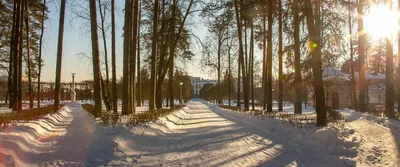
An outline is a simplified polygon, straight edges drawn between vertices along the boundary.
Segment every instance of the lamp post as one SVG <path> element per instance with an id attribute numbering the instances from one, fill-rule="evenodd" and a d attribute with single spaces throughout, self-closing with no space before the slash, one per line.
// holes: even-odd
<path id="1" fill-rule="evenodd" d="M 66 93 L 67 91 L 68 90 L 64 89 L 64 101 L 66 101 L 67 97 Z"/>
<path id="2" fill-rule="evenodd" d="M 93 98 L 94 90 L 91 90 L 91 94 L 92 100 L 93 102 L 94 96 Z"/>
<path id="3" fill-rule="evenodd" d="M 72 88 L 71 93 L 71 101 L 76 101 L 76 97 L 75 86 L 74 80 L 75 76 L 76 73 L 71 73 L 72 77 L 72 84 L 71 88 L 72 86 L 71 90 Z"/>
<path id="4" fill-rule="evenodd" d="M 178 83 L 180 84 L 180 103 L 182 106 L 182 90 L 183 82 Z"/>
<path id="5" fill-rule="evenodd" d="M 272 89 L 272 93 L 275 94 L 275 89 Z M 272 106 L 274 106 L 274 103 L 272 103 Z"/>

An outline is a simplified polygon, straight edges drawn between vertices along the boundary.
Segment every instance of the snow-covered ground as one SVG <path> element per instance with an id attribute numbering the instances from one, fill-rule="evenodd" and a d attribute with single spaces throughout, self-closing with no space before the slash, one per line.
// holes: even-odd
<path id="1" fill-rule="evenodd" d="M 7 108 L 0 108 L 0 114 L 9 113 L 13 112 L 12 111 L 11 109 Z"/>
<path id="2" fill-rule="evenodd" d="M 324 128 L 311 127 L 301 128 L 287 124 L 283 124 L 278 120 L 263 118 L 225 110 L 203 101 L 197 100 L 188 103 L 185 108 L 148 124 L 137 126 L 126 126 L 102 127 L 82 109 L 79 103 L 69 103 L 57 114 L 47 116 L 39 120 L 10 127 L 0 133 L 0 165 L 11 166 L 60 166 L 64 165 L 77 166 L 94 166 L 105 165 L 126 166 L 130 165 L 137 166 L 357 166 L 394 166 L 399 165 L 400 122 L 371 116 L 348 110 L 342 111 L 348 122 Z"/>
<path id="3" fill-rule="evenodd" d="M 367 164 L 373 166 L 382 166 L 374 164 L 381 164 L 384 166 L 400 166 L 400 120 L 393 120 L 382 117 L 371 116 L 371 115 L 358 112 L 351 110 L 346 109 L 341 112 L 344 116 L 346 120 L 344 131 L 350 132 L 350 137 L 355 138 L 361 142 L 356 159 L 359 163 L 363 165 Z"/>

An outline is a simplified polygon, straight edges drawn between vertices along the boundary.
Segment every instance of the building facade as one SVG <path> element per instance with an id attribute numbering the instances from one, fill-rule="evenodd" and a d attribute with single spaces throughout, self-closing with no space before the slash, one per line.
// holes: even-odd
<path id="1" fill-rule="evenodd" d="M 195 77 L 189 76 L 189 78 L 190 78 L 193 90 L 193 98 L 199 98 L 200 96 L 200 91 L 205 84 L 215 84 L 218 82 L 215 80 L 204 79 L 200 77 Z"/>
<path id="2" fill-rule="evenodd" d="M 345 74 L 341 73 L 338 69 L 330 67 L 326 67 L 323 72 L 322 77 L 323 75 L 326 106 L 330 107 L 333 109 L 343 109 L 351 106 L 352 96 L 351 74 Z M 374 74 L 370 72 L 366 71 L 365 74 L 366 86 L 367 86 L 365 103 L 370 107 L 374 107 L 378 105 L 384 105 L 385 101 L 385 82 L 386 78 L 384 74 Z M 312 86 L 311 88 L 310 86 L 308 96 L 308 104 L 311 106 L 315 106 L 315 97 Z M 358 86 L 358 73 L 355 73 L 356 86 Z M 357 99 L 358 97 L 358 89 L 356 89 Z M 356 100 L 359 101 L 359 99 Z"/>

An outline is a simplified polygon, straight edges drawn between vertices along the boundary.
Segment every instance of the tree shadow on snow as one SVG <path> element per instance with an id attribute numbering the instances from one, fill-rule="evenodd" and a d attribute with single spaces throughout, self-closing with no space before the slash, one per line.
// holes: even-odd
<path id="1" fill-rule="evenodd" d="M 300 139 L 307 136 L 302 136 L 302 129 L 299 129 L 293 133 L 293 129 L 298 128 L 291 125 L 284 125 L 282 124 L 275 120 L 265 119 L 253 116 L 248 116 L 238 113 L 227 111 L 210 105 L 203 101 L 202 103 L 208 106 L 219 116 L 228 120 L 235 122 L 238 126 L 246 128 L 251 132 L 265 139 L 270 140 L 276 145 L 282 145 L 283 149 L 273 158 L 265 160 L 260 166 L 277 166 L 275 165 L 284 166 L 325 166 L 356 166 L 356 161 L 348 160 L 356 156 L 359 153 L 355 150 L 346 149 L 345 145 L 350 143 L 337 142 L 338 145 L 332 146 L 324 145 L 324 143 L 316 144 L 312 146 L 309 145 Z M 289 128 L 293 128 L 289 133 L 284 131 Z M 273 127 L 274 126 L 284 126 L 283 128 Z M 315 132 L 319 129 L 315 128 Z M 311 138 L 303 138 L 307 140 Z M 271 121 L 276 121 L 275 124 Z M 314 132 L 310 135 L 316 134 Z M 318 147 L 316 148 L 310 148 L 312 147 Z M 342 157 L 348 158 L 346 159 L 340 157 Z M 259 126 L 254 126 L 256 124 Z"/>
<path id="2" fill-rule="evenodd" d="M 389 123 L 388 124 L 391 132 L 396 144 L 397 154 L 397 164 L 400 164 L 400 120 L 397 120 L 389 119 Z"/>
<path id="3" fill-rule="evenodd" d="M 191 160 L 200 159 L 202 155 L 184 155 L 187 153 L 195 150 L 216 151 L 221 149 L 227 143 L 233 142 L 247 137 L 251 134 L 245 133 L 243 128 L 235 128 L 226 130 L 227 127 L 222 128 L 218 126 L 209 126 L 202 128 L 197 128 L 195 134 L 177 133 L 163 133 L 163 135 L 151 136 L 147 135 L 123 136 L 117 136 L 125 141 L 132 141 L 127 144 L 120 145 L 120 147 L 125 147 L 125 149 L 134 150 L 141 153 L 139 154 L 123 154 L 119 156 L 114 155 L 114 158 L 101 164 L 113 164 L 113 162 L 124 162 L 131 157 L 136 163 L 132 165 L 147 165 L 151 166 L 160 163 L 171 165 L 173 166 L 178 165 L 183 162 L 187 162 Z M 199 166 L 211 166 L 207 161 L 212 160 L 210 159 L 205 159 L 206 161 L 199 161 L 190 165 Z M 167 155 L 183 155 L 185 156 L 180 156 L 166 162 L 163 157 Z M 215 155 L 215 161 L 226 155 Z M 147 159 L 144 157 L 152 157 Z"/>
<path id="4" fill-rule="evenodd" d="M 241 166 L 240 162 L 250 163 L 251 165 L 268 166 L 356 166 L 355 162 L 349 159 L 357 155 L 357 151 L 353 150 L 347 150 L 343 143 L 338 142 L 336 146 L 332 148 L 321 143 L 311 146 L 301 140 L 297 140 L 298 136 L 303 137 L 302 129 L 298 129 L 297 133 L 286 133 L 279 128 L 274 130 L 269 119 L 263 119 L 256 117 L 249 117 L 239 113 L 226 111 L 210 105 L 203 101 L 196 101 L 192 106 L 188 106 L 191 111 L 185 111 L 186 115 L 174 115 L 177 119 L 165 119 L 179 128 L 175 130 L 167 128 L 164 124 L 156 122 L 153 123 L 156 128 L 147 127 L 143 129 L 143 133 L 129 131 L 125 128 L 103 132 L 98 136 L 93 138 L 92 144 L 99 145 L 104 145 L 104 147 L 95 147 L 89 149 L 86 162 L 92 166 L 103 165 L 117 165 L 150 166 L 160 165 L 173 166 L 219 166 L 224 165 L 228 166 L 232 165 Z M 289 128 L 293 129 L 292 125 L 288 125 L 276 124 L 276 126 L 285 126 L 281 129 Z M 254 161 L 246 162 L 249 158 Z"/>

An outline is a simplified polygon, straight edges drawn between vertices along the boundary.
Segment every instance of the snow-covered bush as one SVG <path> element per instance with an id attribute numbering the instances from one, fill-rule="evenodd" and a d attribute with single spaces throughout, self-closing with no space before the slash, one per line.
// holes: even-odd
<path id="1" fill-rule="evenodd" d="M 179 110 L 185 106 L 183 105 L 177 105 L 172 109 L 162 109 L 140 113 L 125 115 L 116 114 L 112 112 L 103 111 L 101 115 L 102 116 L 95 117 L 94 110 L 94 106 L 91 104 L 82 104 L 82 108 L 88 112 L 94 117 L 99 119 L 100 123 L 104 125 L 126 124 L 127 125 L 135 125 L 147 123 L 155 120 L 159 118 L 160 117 L 167 115 L 174 111 Z"/>
<path id="2" fill-rule="evenodd" d="M 329 107 L 326 108 L 327 112 L 327 118 L 328 122 L 337 122 L 339 120 L 343 120 L 344 118 L 342 114 L 339 113 L 341 112 L 338 112 Z"/>
<path id="3" fill-rule="evenodd" d="M 38 119 L 53 112 L 54 107 L 55 106 L 51 105 L 50 106 L 38 108 L 28 109 L 26 109 L 21 112 L 15 112 L 0 114 L 0 129 L 4 129 L 8 127 L 9 125 L 13 123 L 24 122 L 29 122 L 27 121 Z M 60 105 L 60 108 L 64 107 L 64 105 Z"/>
<path id="4" fill-rule="evenodd" d="M 263 117 L 267 117 L 273 119 L 281 120 L 283 124 L 285 123 L 289 123 L 293 125 L 294 126 L 302 127 L 307 126 L 313 127 L 316 123 L 316 121 L 315 114 L 295 114 L 288 112 L 268 112 L 261 110 L 257 110 L 246 111 L 243 109 L 235 106 L 219 105 L 219 107 L 228 110 L 243 113 L 247 115 L 251 115 Z M 332 123 L 337 122 L 344 119 L 344 117 L 338 112 L 328 107 L 327 110 L 327 114 L 328 122 Z"/>

